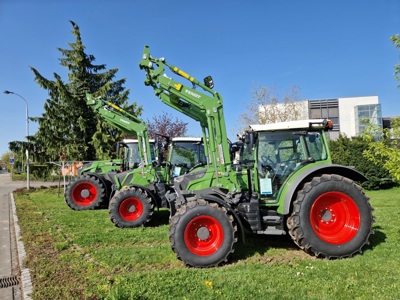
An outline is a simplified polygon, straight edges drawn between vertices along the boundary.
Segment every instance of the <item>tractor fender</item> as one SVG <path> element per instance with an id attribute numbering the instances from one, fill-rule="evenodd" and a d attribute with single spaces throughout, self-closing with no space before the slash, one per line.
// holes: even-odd
<path id="1" fill-rule="evenodd" d="M 287 215 L 290 211 L 290 207 L 295 194 L 301 184 L 307 181 L 311 178 L 315 176 L 319 176 L 322 174 L 336 174 L 350 179 L 354 181 L 363 182 L 369 180 L 363 174 L 351 167 L 341 165 L 333 164 L 327 165 L 318 165 L 310 168 L 298 174 L 293 181 L 291 181 L 285 193 L 285 198 L 282 208 L 277 210 L 280 214 Z"/>
<path id="2" fill-rule="evenodd" d="M 217 197 L 212 195 L 202 194 L 201 197 L 205 200 L 209 202 L 215 202 L 226 208 L 233 216 L 237 222 L 237 225 L 238 223 L 240 229 L 239 232 L 242 239 L 243 243 L 245 242 L 245 228 L 243 225 L 239 216 L 231 206 L 225 201 Z"/>

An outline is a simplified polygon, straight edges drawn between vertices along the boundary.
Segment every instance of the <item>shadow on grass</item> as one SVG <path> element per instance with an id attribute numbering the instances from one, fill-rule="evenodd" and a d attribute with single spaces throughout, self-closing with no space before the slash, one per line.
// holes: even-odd
<path id="1" fill-rule="evenodd" d="M 369 249 L 367 250 L 371 250 L 380 244 L 385 242 L 387 237 L 385 233 L 380 230 L 384 229 L 380 226 L 375 226 L 373 227 L 374 233 L 370 236 L 369 241 L 370 243 L 364 249 L 364 250 Z"/>
<path id="2" fill-rule="evenodd" d="M 289 235 L 276 236 L 260 235 L 246 232 L 245 242 L 239 241 L 239 242 L 231 259 L 231 262 L 237 262 L 241 260 L 245 260 L 252 257 L 256 254 L 260 255 L 259 261 L 263 261 L 267 263 L 279 261 L 286 261 L 288 262 L 295 258 L 298 259 L 317 259 L 317 258 L 306 253 L 293 242 Z M 362 248 L 363 252 L 368 250 L 373 251 L 376 246 L 386 241 L 386 236 L 382 231 L 380 226 L 373 226 L 374 233 L 369 238 L 369 243 Z M 276 250 L 288 250 L 286 251 L 274 251 Z"/>
<path id="3" fill-rule="evenodd" d="M 241 260 L 245 260 L 252 257 L 256 254 L 260 254 L 260 260 L 264 260 L 268 262 L 279 260 L 287 260 L 293 258 L 306 257 L 310 257 L 300 249 L 292 240 L 289 235 L 282 235 L 278 236 L 270 235 L 260 235 L 246 232 L 246 237 L 244 242 L 240 241 L 237 246 L 231 260 L 232 262 L 236 262 Z M 289 252 L 275 251 L 273 250 L 282 250 L 283 248 Z"/>
<path id="4" fill-rule="evenodd" d="M 169 210 L 165 209 L 161 209 L 159 210 L 155 209 L 153 213 L 152 217 L 150 221 L 146 226 L 147 227 L 156 227 L 169 224 L 169 217 L 170 213 Z"/>

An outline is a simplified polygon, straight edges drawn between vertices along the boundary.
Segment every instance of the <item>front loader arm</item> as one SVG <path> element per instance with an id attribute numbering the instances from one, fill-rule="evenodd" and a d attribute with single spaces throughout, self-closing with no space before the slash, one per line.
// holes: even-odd
<path id="1" fill-rule="evenodd" d="M 108 101 L 105 101 L 99 98 L 93 98 L 91 94 L 86 94 L 87 102 L 88 106 L 93 106 L 95 112 L 99 113 L 109 124 L 131 135 L 136 135 L 138 138 L 138 145 L 140 156 L 146 165 L 152 163 L 151 153 L 148 133 L 148 129 L 147 125 L 144 121 L 133 115 L 127 112 L 121 108 L 114 104 Z"/>
<path id="2" fill-rule="evenodd" d="M 217 172 L 226 172 L 230 167 L 231 163 L 230 159 L 228 142 L 223 112 L 223 100 L 219 93 L 213 90 L 193 77 L 181 70 L 171 64 L 167 64 L 164 58 L 155 59 L 151 57 L 148 46 L 145 46 L 142 59 L 139 64 L 140 68 L 146 71 L 145 85 L 152 86 L 155 94 L 167 105 L 199 122 L 203 131 L 203 141 L 209 148 L 211 158 L 214 164 L 218 168 Z M 168 77 L 164 73 L 166 66 L 174 73 L 191 82 L 192 88 L 187 86 Z M 203 91 L 196 90 L 196 87 L 200 87 Z"/>

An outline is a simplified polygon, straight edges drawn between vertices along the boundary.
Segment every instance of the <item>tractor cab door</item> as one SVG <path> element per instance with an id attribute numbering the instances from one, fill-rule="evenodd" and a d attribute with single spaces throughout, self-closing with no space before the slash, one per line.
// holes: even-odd
<path id="1" fill-rule="evenodd" d="M 274 132 L 261 132 L 258 134 L 257 157 L 257 165 L 258 187 L 260 197 L 268 202 L 275 201 L 278 193 L 283 184 L 290 176 L 304 165 L 318 161 L 327 159 L 327 151 L 324 145 L 321 132 L 295 131 L 276 131 Z"/>
<path id="2" fill-rule="evenodd" d="M 299 135 L 295 135 L 291 132 L 261 132 L 258 136 L 257 159 L 257 164 L 258 186 L 261 198 L 275 200 L 277 193 L 284 182 L 299 166 L 302 161 L 307 157 L 307 153 L 304 141 Z"/>
<path id="3" fill-rule="evenodd" d="M 171 168 L 171 180 L 172 182 L 174 177 L 180 176 L 190 171 L 194 167 L 208 164 L 207 163 L 207 160 L 205 155 L 203 143 L 191 141 L 181 141 L 177 142 L 173 142 L 169 160 Z"/>
<path id="4" fill-rule="evenodd" d="M 137 142 L 135 143 L 130 143 L 129 142 L 127 151 L 125 151 L 125 160 L 128 164 L 128 168 L 126 169 L 130 170 L 138 167 L 141 161 L 141 159 L 139 153 L 138 144 Z"/>
<path id="5" fill-rule="evenodd" d="M 130 170 L 138 168 L 142 162 L 142 159 L 139 150 L 139 146 L 137 140 L 133 141 L 135 142 L 130 142 L 125 145 L 126 146 L 124 154 L 125 168 L 123 169 L 127 170 Z M 156 158 L 155 151 L 155 145 L 153 141 L 150 141 L 150 155 L 153 162 Z"/>

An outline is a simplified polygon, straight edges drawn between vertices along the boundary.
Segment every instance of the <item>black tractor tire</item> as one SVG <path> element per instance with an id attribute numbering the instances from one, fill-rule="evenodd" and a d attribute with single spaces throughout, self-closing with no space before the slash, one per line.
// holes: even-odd
<path id="1" fill-rule="evenodd" d="M 84 174 L 77 177 L 67 185 L 65 192 L 65 200 L 69 207 L 75 210 L 79 211 L 96 209 L 102 206 L 103 202 L 107 200 L 106 197 L 106 188 L 100 180 L 96 177 Z"/>
<path id="2" fill-rule="evenodd" d="M 295 243 L 306 252 L 317 257 L 321 257 L 330 259 L 351 257 L 357 253 L 361 253 L 363 246 L 369 243 L 368 240 L 373 231 L 372 227 L 375 220 L 372 214 L 373 209 L 369 202 L 369 198 L 363 193 L 362 188 L 346 177 L 331 174 L 318 177 L 314 177 L 310 182 L 306 183 L 298 193 L 297 198 L 293 203 L 293 211 L 287 222 L 289 233 Z"/>
<path id="3" fill-rule="evenodd" d="M 176 254 L 177 258 L 183 261 L 185 265 L 200 268 L 215 267 L 228 261 L 229 257 L 234 251 L 234 247 L 237 240 L 237 225 L 232 215 L 228 214 L 226 208 L 220 206 L 216 203 L 211 203 L 201 199 L 189 201 L 189 202 L 181 206 L 171 220 L 170 225 L 170 240 L 172 249 Z"/>
<path id="4" fill-rule="evenodd" d="M 154 208 L 154 204 L 151 197 L 147 193 L 145 190 L 138 187 L 132 187 L 130 188 L 122 189 L 114 195 L 109 204 L 109 216 L 114 225 L 120 228 L 133 228 L 143 226 L 149 222 L 152 216 Z"/>

